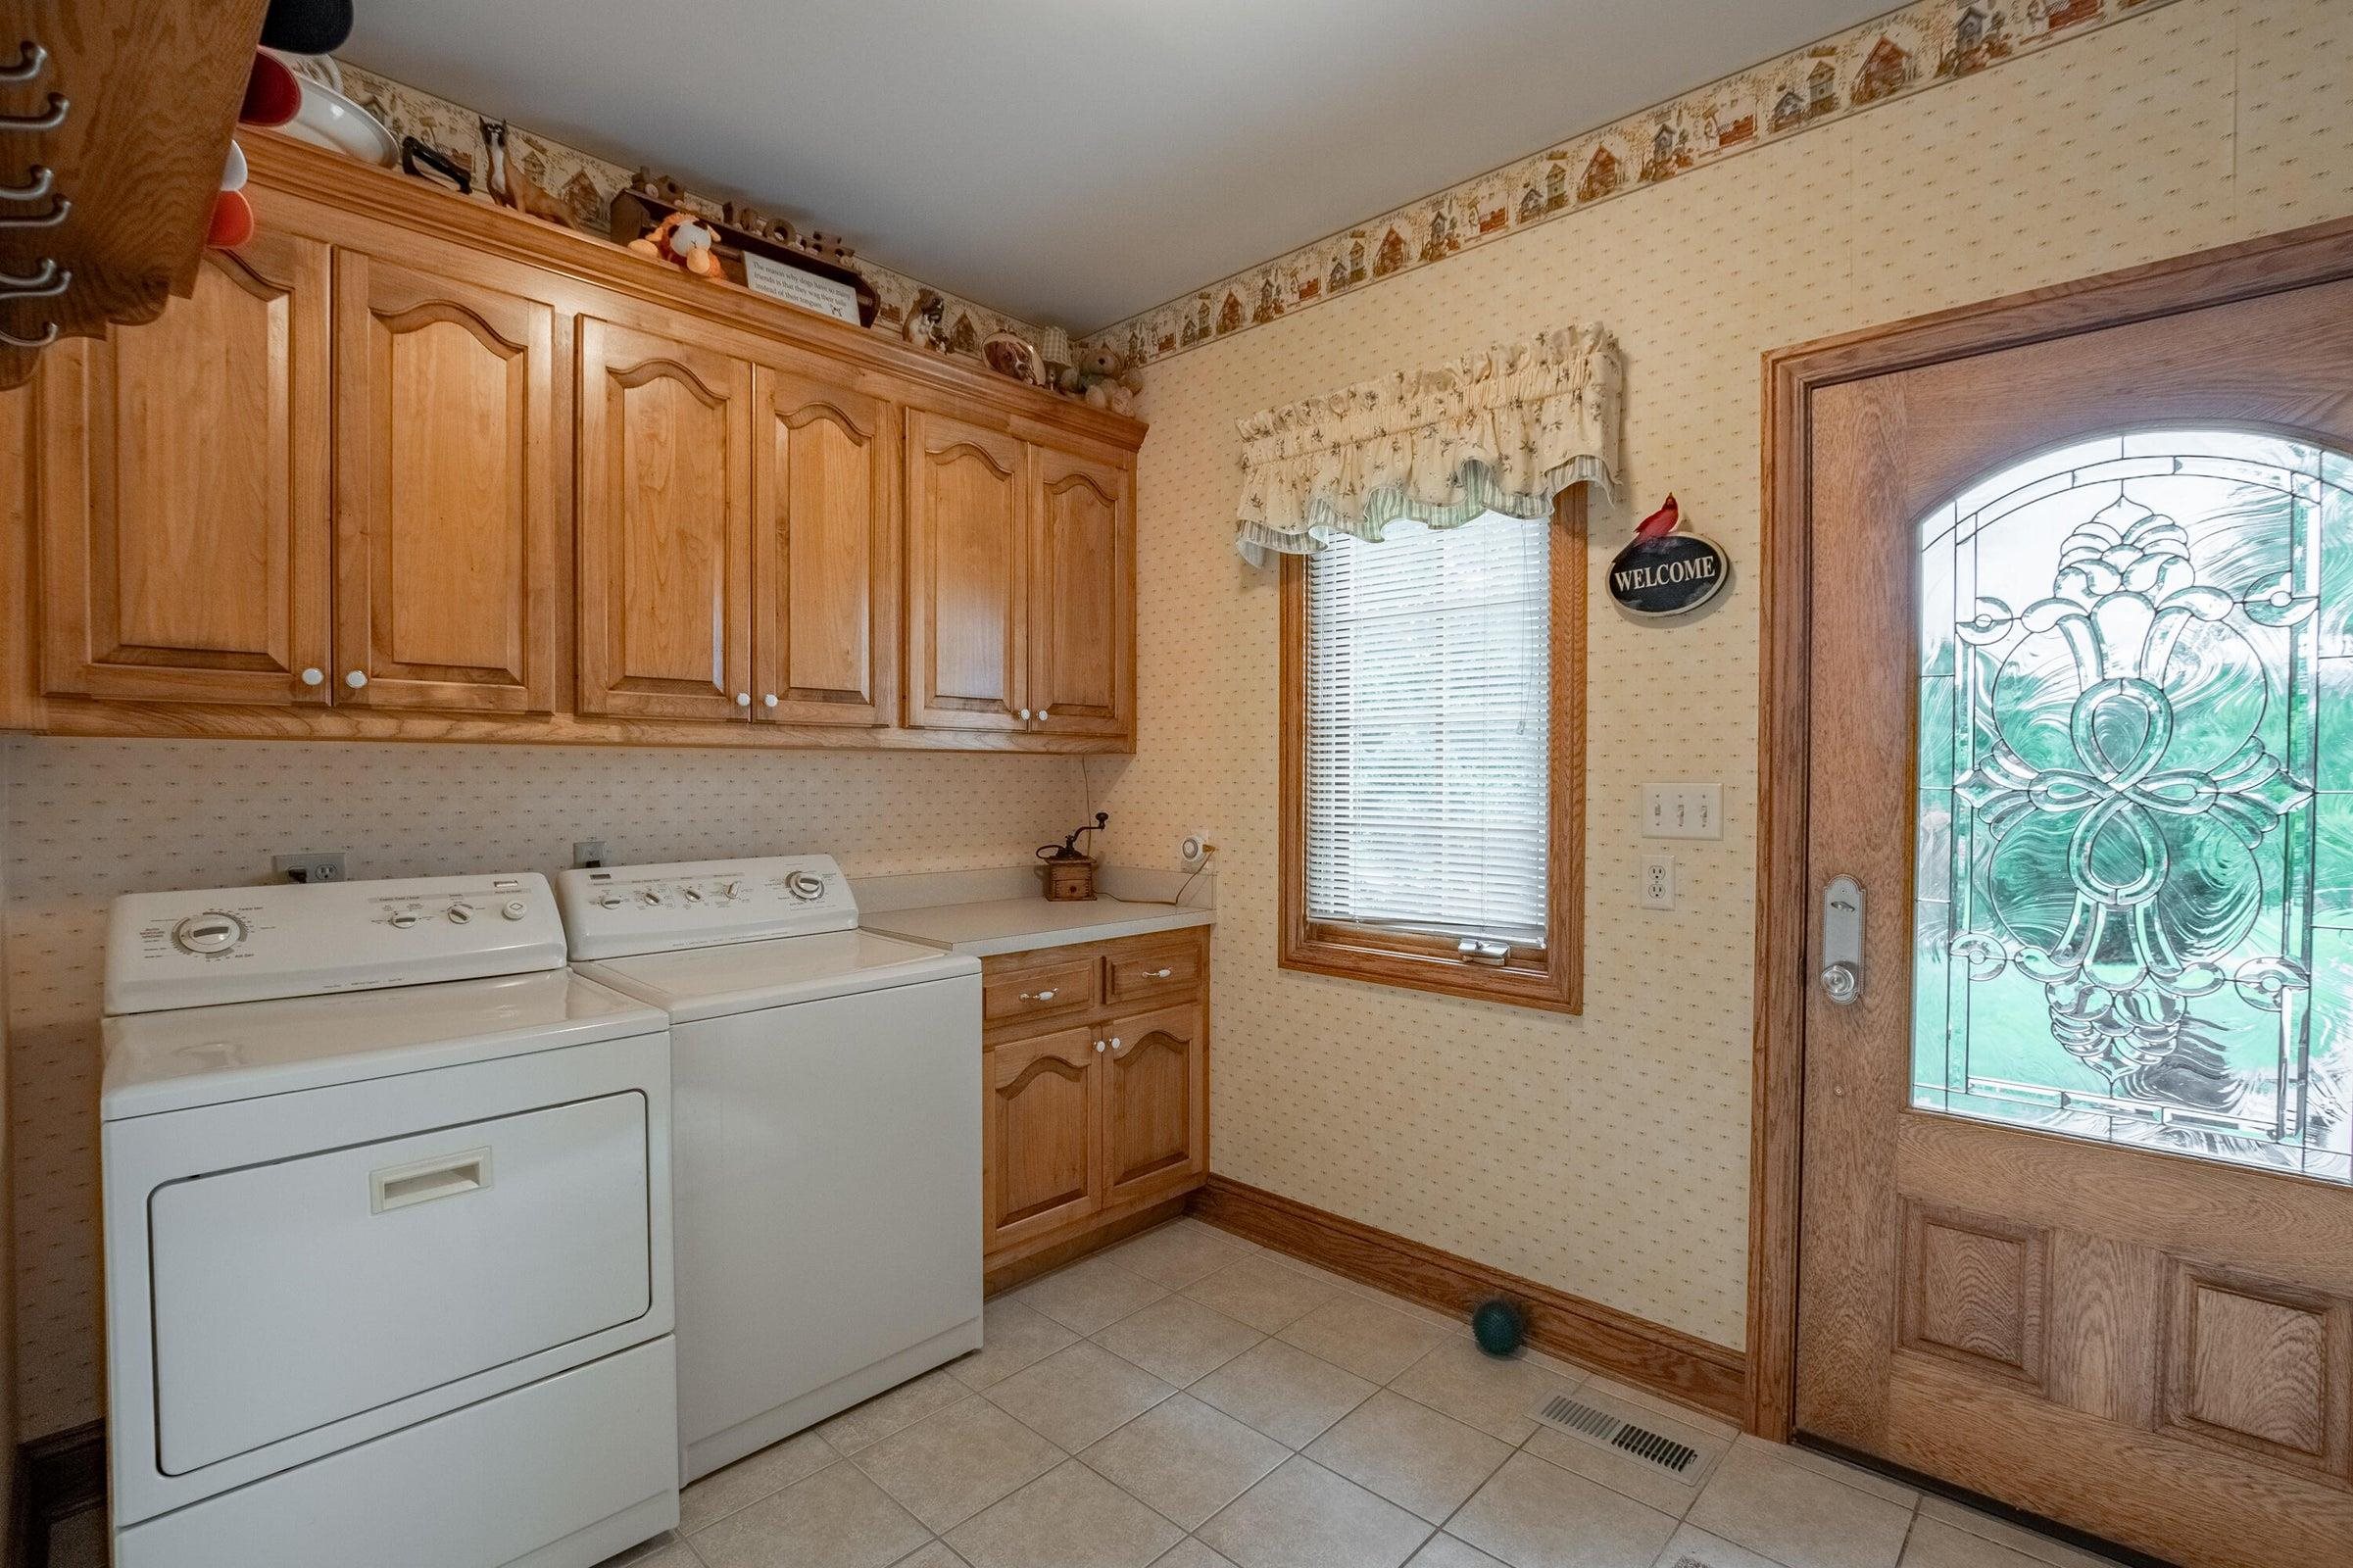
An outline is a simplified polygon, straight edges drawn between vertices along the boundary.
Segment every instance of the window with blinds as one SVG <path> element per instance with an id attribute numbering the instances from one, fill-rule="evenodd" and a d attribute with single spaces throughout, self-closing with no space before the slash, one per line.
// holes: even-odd
<path id="1" fill-rule="evenodd" d="M 1550 525 L 1491 514 L 1446 531 L 1400 520 L 1377 544 L 1344 537 L 1308 560 L 1305 595 L 1305 895 L 1309 919 L 1542 949 L 1546 939 L 1549 820 Z"/>

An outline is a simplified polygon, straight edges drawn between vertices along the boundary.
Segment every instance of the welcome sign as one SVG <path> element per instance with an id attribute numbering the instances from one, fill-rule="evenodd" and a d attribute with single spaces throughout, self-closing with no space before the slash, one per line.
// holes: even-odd
<path id="1" fill-rule="evenodd" d="M 1667 616 L 1695 611 L 1719 593 L 1729 578 L 1729 559 L 1719 545 L 1701 535 L 1680 531 L 1680 509 L 1671 494 L 1660 510 L 1639 523 L 1635 538 L 1613 559 L 1607 579 L 1612 599 L 1630 613 L 1648 616 Z"/>

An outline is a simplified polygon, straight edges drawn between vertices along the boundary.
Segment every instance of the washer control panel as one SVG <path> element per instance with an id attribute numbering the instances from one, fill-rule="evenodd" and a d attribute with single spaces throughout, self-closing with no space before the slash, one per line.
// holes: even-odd
<path id="1" fill-rule="evenodd" d="M 566 958 L 562 922 L 549 882 L 537 873 L 234 888 L 123 896 L 111 906 L 104 1004 L 112 1014 L 520 973 L 561 967 Z"/>
<path id="2" fill-rule="evenodd" d="M 590 959 L 852 929 L 858 923 L 856 901 L 836 861 L 825 856 L 795 856 L 733 860 L 572 869 L 556 873 L 555 888 L 574 959 Z"/>

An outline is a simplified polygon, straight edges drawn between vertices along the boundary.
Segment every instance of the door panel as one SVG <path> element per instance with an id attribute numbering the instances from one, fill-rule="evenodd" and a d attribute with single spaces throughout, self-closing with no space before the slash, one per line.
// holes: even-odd
<path id="1" fill-rule="evenodd" d="M 908 672 L 906 720 L 910 726 L 1004 730 L 1023 728 L 1025 648 L 1028 450 L 1005 432 L 920 411 L 908 411 L 907 442 Z"/>
<path id="2" fill-rule="evenodd" d="M 39 416 L 44 691 L 57 695 L 232 703 L 319 703 L 327 700 L 328 627 L 328 250 L 322 243 L 282 232 L 261 236 L 234 256 L 208 251 L 189 299 L 174 300 L 155 322 L 62 345 L 44 359 Z"/>
<path id="3" fill-rule="evenodd" d="M 751 705 L 751 369 L 745 363 L 704 347 L 591 319 L 581 323 L 579 589 L 580 598 L 579 701 L 581 711 L 674 718 L 733 719 L 748 716 Z"/>
<path id="4" fill-rule="evenodd" d="M 559 578 L 558 421 L 553 368 L 555 310 L 544 301 L 454 281 L 348 250 L 337 255 L 337 701 L 350 705 L 507 712 L 550 710 L 555 703 Z"/>
<path id="5" fill-rule="evenodd" d="M 1113 1020 L 1104 1029 L 1107 1040 L 1103 1095 L 1106 1205 L 1132 1200 L 1162 1185 L 1181 1185 L 1205 1168 L 1206 1042 L 1203 1009 L 1195 1004 Z"/>
<path id="6" fill-rule="evenodd" d="M 760 611 L 756 649 L 759 671 L 756 717 L 773 721 L 874 726 L 890 723 L 889 696 L 895 684 L 897 643 L 899 411 L 883 400 L 818 379 L 761 366 L 756 372 L 755 545 L 754 583 Z"/>
<path id="7" fill-rule="evenodd" d="M 1038 467 L 1037 514 L 1031 571 L 1030 678 L 1025 700 L 1043 732 L 1089 735 L 1118 734 L 1132 730 L 1133 520 L 1131 476 L 1119 468 L 1045 447 L 1031 449 Z"/>
<path id="8" fill-rule="evenodd" d="M 2344 1001 L 2353 984 L 2353 284 L 2325 284 L 1814 389 L 1810 419 L 1813 539 L 1809 859 L 1814 887 L 1850 875 L 1865 889 L 1859 995 L 1843 1005 L 1818 985 L 1807 999 L 1796 1418 L 1799 1429 L 2195 1568 L 2345 1560 L 2353 1551 L 2353 1040 Z"/>
<path id="9" fill-rule="evenodd" d="M 988 1098 L 984 1150 L 988 1248 L 994 1249 L 1084 1216 L 1099 1207 L 1101 1150 L 1097 1125 L 1098 1035 L 1084 1028 L 991 1047 L 988 1055 Z"/>

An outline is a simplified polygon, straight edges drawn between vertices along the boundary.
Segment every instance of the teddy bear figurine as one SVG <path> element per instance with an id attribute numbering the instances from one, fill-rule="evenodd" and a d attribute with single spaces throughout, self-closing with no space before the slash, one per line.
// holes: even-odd
<path id="1" fill-rule="evenodd" d="M 1120 358 L 1113 349 L 1098 348 L 1083 355 L 1074 369 L 1077 384 L 1075 389 L 1089 406 L 1122 415 L 1132 415 L 1141 386 L 1133 374 L 1123 374 Z"/>
<path id="2" fill-rule="evenodd" d="M 715 254 L 716 235 L 712 227 L 688 212 L 675 212 L 662 219 L 653 230 L 626 246 L 630 251 L 673 265 L 699 276 L 713 277 L 720 276 L 720 263 Z"/>

